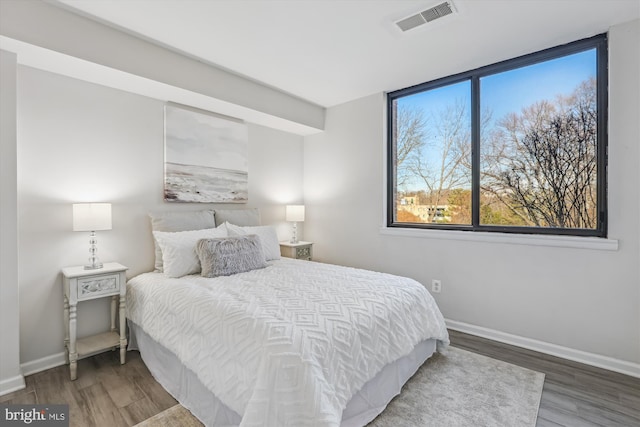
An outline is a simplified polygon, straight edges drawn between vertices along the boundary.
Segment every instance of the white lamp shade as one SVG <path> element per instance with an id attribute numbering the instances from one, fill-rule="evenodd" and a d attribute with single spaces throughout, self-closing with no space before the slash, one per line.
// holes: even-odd
<path id="1" fill-rule="evenodd" d="M 111 203 L 83 203 L 81 204 L 73 204 L 73 231 L 89 231 L 112 230 Z"/>
<path id="2" fill-rule="evenodd" d="M 305 218 L 305 205 L 286 205 L 286 221 L 295 222 L 303 222 Z"/>

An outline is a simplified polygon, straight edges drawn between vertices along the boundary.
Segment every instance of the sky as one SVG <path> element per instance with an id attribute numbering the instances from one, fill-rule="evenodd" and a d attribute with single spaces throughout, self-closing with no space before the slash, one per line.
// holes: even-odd
<path id="1" fill-rule="evenodd" d="M 581 82 L 596 75 L 596 52 L 594 48 L 580 53 L 481 78 L 481 100 L 483 107 L 491 107 L 494 118 L 499 118 L 510 112 L 517 112 L 537 101 L 545 99 L 552 100 L 559 94 L 569 94 Z M 439 111 L 454 99 L 470 101 L 470 81 L 463 82 L 401 98 L 398 100 L 399 104 L 424 108 L 429 111 Z"/>
<path id="2" fill-rule="evenodd" d="M 509 113 L 516 113 L 538 101 L 546 100 L 554 101 L 558 95 L 569 95 L 583 81 L 596 76 L 597 68 L 596 49 L 591 49 L 586 51 L 520 68 L 480 78 L 480 93 L 481 111 L 491 110 L 492 116 L 491 125 Z M 398 106 L 423 109 L 425 118 L 433 117 L 436 121 L 441 111 L 454 102 L 462 102 L 466 105 L 470 105 L 471 93 L 471 82 L 468 80 L 398 99 Z M 424 151 L 426 156 L 441 161 L 431 148 Z M 467 110 L 467 118 L 470 123 L 470 114 Z M 416 183 L 420 187 L 424 187 Z"/>
<path id="3" fill-rule="evenodd" d="M 554 100 L 558 94 L 569 94 L 583 81 L 596 76 L 596 52 L 594 48 L 580 53 L 498 74 L 485 77 L 481 79 L 481 103 L 492 110 L 494 119 L 498 119 L 511 112 L 519 112 L 522 108 L 541 100 Z"/>

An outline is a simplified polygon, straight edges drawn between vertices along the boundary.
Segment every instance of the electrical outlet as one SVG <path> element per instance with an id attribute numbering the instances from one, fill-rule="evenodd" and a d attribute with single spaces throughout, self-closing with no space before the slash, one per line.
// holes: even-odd
<path id="1" fill-rule="evenodd" d="M 439 280 L 436 279 L 432 280 L 432 292 L 436 293 L 440 293 L 441 292 L 442 284 L 440 280 Z"/>

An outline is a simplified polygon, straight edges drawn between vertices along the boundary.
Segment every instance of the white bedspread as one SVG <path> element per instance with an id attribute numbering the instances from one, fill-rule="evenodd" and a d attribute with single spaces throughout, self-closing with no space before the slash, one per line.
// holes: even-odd
<path id="1" fill-rule="evenodd" d="M 369 271 L 299 260 L 284 259 L 271 262 L 267 268 L 225 277 L 209 279 L 194 275 L 176 279 L 168 278 L 161 273 L 145 273 L 128 281 L 127 316 L 158 342 L 176 354 L 220 400 L 243 417 L 241 426 L 339 426 L 343 410 L 352 395 L 387 364 L 410 352 L 417 343 L 428 338 L 439 339 L 441 347 L 448 345 L 448 336 L 443 318 L 432 297 L 421 284 L 411 279 Z"/>

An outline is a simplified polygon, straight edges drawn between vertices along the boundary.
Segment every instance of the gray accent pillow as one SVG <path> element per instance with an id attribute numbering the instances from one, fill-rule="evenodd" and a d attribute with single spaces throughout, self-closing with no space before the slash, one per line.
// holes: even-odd
<path id="1" fill-rule="evenodd" d="M 217 226 L 228 222 L 240 226 L 256 226 L 261 225 L 260 211 L 256 208 L 249 208 L 245 209 L 215 209 L 215 221 Z"/>
<path id="2" fill-rule="evenodd" d="M 215 219 L 213 210 L 202 210 L 198 211 L 181 211 L 165 212 L 149 213 L 151 223 L 152 231 L 172 232 L 198 230 L 202 229 L 215 228 Z M 154 237 L 155 255 L 155 271 L 163 272 L 163 261 L 162 252 L 157 242 Z"/>
<path id="3" fill-rule="evenodd" d="M 244 236 L 220 238 L 204 239 L 199 240 L 195 248 L 201 264 L 201 276 L 210 278 L 221 276 L 227 276 L 262 268 L 267 266 L 260 238 L 256 235 L 244 235 Z"/>

